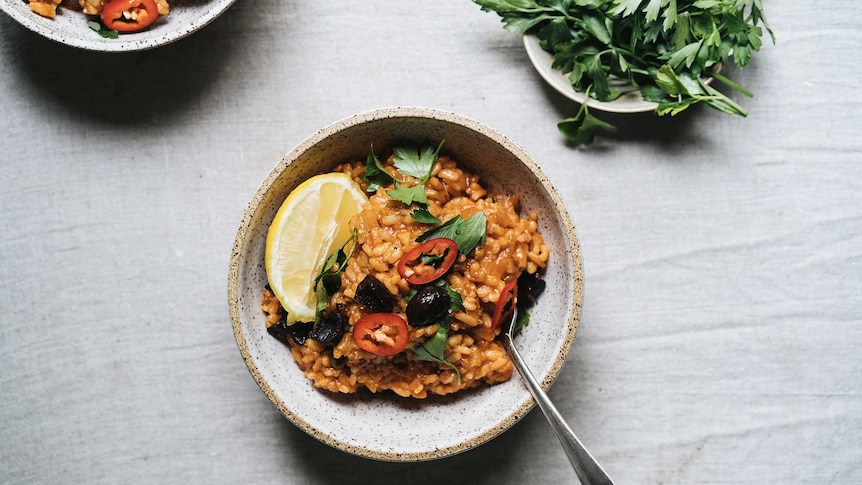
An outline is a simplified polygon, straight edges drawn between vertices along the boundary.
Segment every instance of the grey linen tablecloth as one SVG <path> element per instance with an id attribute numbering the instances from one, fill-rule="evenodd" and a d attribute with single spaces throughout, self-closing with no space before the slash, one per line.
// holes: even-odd
<path id="1" fill-rule="evenodd" d="M 620 484 L 862 484 L 862 160 L 859 1 L 766 2 L 766 15 L 777 35 L 742 72 L 729 67 L 727 75 L 755 93 L 753 100 L 734 95 L 752 114 L 743 119 L 700 108 L 671 119 L 648 115 L 613 116 L 621 131 L 586 148 L 574 148 L 559 135 L 555 122 L 576 112 L 577 106 L 548 87 L 532 68 L 519 38 L 470 1 L 241 1 L 199 33 L 162 49 L 125 55 L 96 54 L 55 45 L 0 15 L 0 483 L 447 483 L 512 484 L 575 483 L 574 473 L 538 410 L 501 436 L 476 450 L 441 461 L 407 464 L 373 462 L 334 450 L 306 435 L 281 416 L 251 379 L 233 339 L 226 301 L 227 264 L 239 219 L 254 190 L 285 152 L 319 128 L 351 114 L 388 106 L 422 106 L 454 111 L 492 126 L 522 146 L 547 172 L 571 211 L 581 243 L 585 270 L 585 299 L 576 341 L 550 396 L 587 446 Z"/>

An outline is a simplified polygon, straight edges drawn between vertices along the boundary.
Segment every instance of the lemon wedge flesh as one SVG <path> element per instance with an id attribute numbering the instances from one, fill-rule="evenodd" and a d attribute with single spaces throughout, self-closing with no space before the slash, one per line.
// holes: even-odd
<path id="1" fill-rule="evenodd" d="M 287 312 L 287 324 L 302 321 L 307 322 L 315 320 L 316 295 L 313 283 L 327 257 L 348 241 L 352 233 L 348 223 L 351 218 L 360 211 L 368 199 L 363 191 L 348 175 L 341 173 L 329 173 L 312 177 L 294 189 L 280 207 L 268 231 L 265 252 L 265 268 L 271 289 Z"/>

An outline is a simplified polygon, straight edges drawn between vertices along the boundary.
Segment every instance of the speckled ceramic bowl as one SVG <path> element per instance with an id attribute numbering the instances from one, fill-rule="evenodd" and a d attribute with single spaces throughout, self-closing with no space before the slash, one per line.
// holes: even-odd
<path id="1" fill-rule="evenodd" d="M 185 37 L 207 25 L 233 4 L 235 0 L 170 0 L 171 10 L 169 14 L 158 18 L 154 24 L 144 31 L 120 35 L 118 39 L 105 39 L 87 26 L 88 17 L 81 12 L 58 8 L 58 15 L 53 19 L 43 18 L 31 10 L 26 0 L 0 0 L 0 8 L 27 28 L 52 40 L 75 47 L 97 51 L 137 51 L 149 49 L 168 44 Z"/>
<path id="2" fill-rule="evenodd" d="M 382 147 L 403 141 L 445 140 L 444 152 L 454 156 L 464 168 L 479 174 L 485 185 L 520 195 L 523 211 L 534 210 L 539 213 L 539 230 L 551 248 L 551 261 L 544 276 L 548 286 L 531 313 L 531 322 L 515 341 L 532 372 L 546 389 L 559 374 L 575 335 L 582 298 L 582 266 L 574 227 L 560 197 L 538 165 L 517 145 L 499 133 L 475 121 L 448 112 L 417 108 L 391 108 L 360 114 L 332 124 L 306 139 L 283 158 L 266 178 L 250 202 L 238 230 L 230 262 L 229 281 L 229 304 L 235 336 L 241 353 L 251 373 L 266 395 L 290 421 L 316 438 L 336 448 L 365 457 L 388 461 L 419 461 L 445 457 L 476 447 L 502 433 L 526 414 L 535 403 L 516 373 L 509 382 L 421 400 L 401 398 L 392 393 L 341 395 L 315 389 L 296 364 L 287 348 L 267 334 L 259 300 L 266 281 L 263 258 L 267 229 L 280 205 L 292 189 L 312 175 L 326 172 L 342 161 L 364 160 L 371 146 Z"/>

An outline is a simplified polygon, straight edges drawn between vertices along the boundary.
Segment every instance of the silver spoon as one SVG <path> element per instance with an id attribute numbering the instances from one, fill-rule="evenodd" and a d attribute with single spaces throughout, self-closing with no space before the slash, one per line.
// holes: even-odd
<path id="1" fill-rule="evenodd" d="M 513 310 L 511 319 L 503 324 L 502 344 L 513 361 L 515 367 L 523 379 L 529 391 L 537 403 L 563 447 L 568 458 L 574 469 L 582 485 L 613 485 L 613 482 L 601 466 L 583 445 L 573 432 L 530 371 L 514 346 L 513 332 L 518 312 L 515 298 L 511 303 Z"/>

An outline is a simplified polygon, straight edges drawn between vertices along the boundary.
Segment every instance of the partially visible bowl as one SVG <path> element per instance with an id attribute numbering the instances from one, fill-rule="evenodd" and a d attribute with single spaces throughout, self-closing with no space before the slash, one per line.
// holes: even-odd
<path id="1" fill-rule="evenodd" d="M 568 77 L 559 70 L 553 67 L 553 55 L 540 47 L 538 38 L 534 35 L 524 35 L 523 40 L 527 54 L 535 68 L 543 79 L 561 94 L 579 103 L 583 104 L 585 100 L 584 93 L 575 91 Z M 587 101 L 587 107 L 609 112 L 620 113 L 634 113 L 654 111 L 658 105 L 654 102 L 644 101 L 640 91 L 632 91 L 621 96 L 613 101 L 603 102 L 590 97 Z"/>
<path id="2" fill-rule="evenodd" d="M 528 34 L 523 36 L 523 40 L 529 59 L 542 78 L 556 90 L 565 96 L 579 103 L 583 104 L 585 100 L 584 92 L 576 92 L 567 76 L 560 70 L 553 67 L 554 56 L 542 48 L 536 35 Z M 620 113 L 638 113 L 655 111 L 659 103 L 644 100 L 639 89 L 625 93 L 613 101 L 600 101 L 591 97 L 587 101 L 587 107 L 607 112 Z M 623 90 L 631 87 L 623 80 L 610 80 L 611 87 Z M 715 67 L 716 74 L 722 70 L 723 64 L 719 63 Z M 714 77 L 703 78 L 706 84 L 711 84 Z"/>
<path id="3" fill-rule="evenodd" d="M 0 8 L 25 27 L 54 41 L 86 50 L 115 52 L 120 51 L 137 51 L 149 49 L 168 44 L 185 37 L 207 25 L 231 6 L 236 0 L 173 0 L 169 14 L 158 18 L 155 23 L 145 30 L 140 32 L 121 34 L 118 39 L 104 38 L 87 26 L 88 17 L 82 13 L 60 7 L 56 18 L 50 19 L 41 16 L 32 11 L 25 0 L 0 0 Z"/>
<path id="4" fill-rule="evenodd" d="M 371 147 L 382 148 L 397 142 L 445 141 L 444 151 L 460 161 L 459 165 L 479 175 L 487 186 L 520 195 L 522 211 L 535 210 L 539 216 L 539 230 L 550 248 L 550 263 L 544 275 L 547 288 L 531 311 L 531 322 L 515 341 L 536 378 L 548 389 L 559 373 L 574 338 L 580 312 L 583 277 L 580 252 L 573 224 L 559 195 L 536 163 L 517 145 L 499 133 L 475 121 L 453 113 L 423 108 L 390 108 L 356 115 L 328 126 L 298 145 L 270 172 L 249 203 L 238 230 L 231 257 L 228 283 L 230 311 L 236 343 L 252 375 L 268 398 L 291 422 L 316 438 L 340 450 L 373 459 L 389 461 L 419 461 L 445 457 L 471 449 L 499 435 L 525 415 L 535 403 L 517 376 L 506 382 L 441 397 L 413 400 L 390 393 L 339 395 L 315 389 L 296 364 L 288 348 L 267 334 L 260 306 L 261 294 L 267 282 L 264 267 L 264 252 L 267 230 L 277 210 L 290 192 L 308 177 L 329 171 L 340 162 L 365 159 Z"/>

